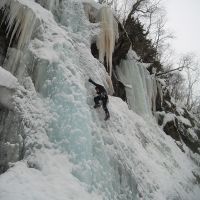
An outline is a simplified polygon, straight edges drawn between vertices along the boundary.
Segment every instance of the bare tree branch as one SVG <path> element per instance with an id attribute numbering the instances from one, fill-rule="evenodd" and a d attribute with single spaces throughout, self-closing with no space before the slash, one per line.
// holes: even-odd
<path id="1" fill-rule="evenodd" d="M 182 71 L 184 67 L 185 66 L 183 66 L 170 70 L 160 73 L 154 75 L 159 76 L 170 73 L 174 71 Z"/>

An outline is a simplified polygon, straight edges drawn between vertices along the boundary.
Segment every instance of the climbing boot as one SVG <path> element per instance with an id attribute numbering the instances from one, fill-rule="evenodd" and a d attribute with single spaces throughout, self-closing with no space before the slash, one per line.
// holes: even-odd
<path id="1" fill-rule="evenodd" d="M 107 111 L 105 118 L 104 119 L 105 121 L 109 119 L 110 117 L 110 115 Z"/>
<path id="2" fill-rule="evenodd" d="M 94 107 L 95 109 L 101 106 L 100 104 L 95 104 Z"/>

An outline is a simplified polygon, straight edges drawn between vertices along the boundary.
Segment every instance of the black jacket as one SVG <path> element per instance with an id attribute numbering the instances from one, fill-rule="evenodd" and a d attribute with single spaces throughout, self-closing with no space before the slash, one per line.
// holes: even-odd
<path id="1" fill-rule="evenodd" d="M 93 85 L 97 86 L 95 88 L 97 92 L 97 94 L 103 96 L 101 97 L 106 96 L 107 96 L 107 93 L 104 87 L 103 86 L 96 83 L 91 79 L 89 79 L 89 83 L 90 81 Z"/>

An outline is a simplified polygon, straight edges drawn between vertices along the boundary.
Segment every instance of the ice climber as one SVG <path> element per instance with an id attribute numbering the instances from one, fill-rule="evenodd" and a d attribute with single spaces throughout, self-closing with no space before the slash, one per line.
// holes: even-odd
<path id="1" fill-rule="evenodd" d="M 97 108 L 101 106 L 100 101 L 102 101 L 102 105 L 105 112 L 105 119 L 103 120 L 106 120 L 110 118 L 110 116 L 107 106 L 108 100 L 108 96 L 106 91 L 104 87 L 103 86 L 96 83 L 91 79 L 87 80 L 94 85 L 96 86 L 95 88 L 97 95 L 98 96 L 94 97 L 94 101 L 95 103 L 94 108 Z"/>

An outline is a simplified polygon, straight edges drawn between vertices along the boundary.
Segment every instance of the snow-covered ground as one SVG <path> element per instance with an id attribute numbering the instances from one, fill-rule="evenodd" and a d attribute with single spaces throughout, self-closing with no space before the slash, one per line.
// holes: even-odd
<path id="1" fill-rule="evenodd" d="M 200 188 L 194 175 L 199 173 L 199 168 L 190 157 L 191 152 L 184 146 L 186 154 L 180 150 L 171 137 L 167 136 L 158 126 L 153 118 L 143 118 L 129 109 L 126 103 L 116 97 L 109 96 L 109 102 L 108 106 L 111 116 L 110 120 L 105 122 L 102 108 L 93 110 L 93 100 L 94 88 L 88 81 L 89 77 L 108 88 L 106 80 L 107 74 L 103 65 L 93 57 L 90 51 L 90 42 L 98 32 L 98 26 L 89 24 L 83 12 L 81 1 L 77 0 L 63 0 L 56 15 L 57 22 L 53 19 L 53 15 L 36 3 L 23 0 L 17 0 L 25 9 L 27 8 L 33 12 L 41 24 L 34 32 L 28 47 L 24 52 L 23 63 L 19 68 L 26 66 L 26 72 L 19 82 L 24 86 L 25 93 L 16 92 L 14 101 L 15 109 L 22 117 L 22 125 L 26 134 L 24 142 L 25 152 L 24 159 L 15 163 L 10 163 L 11 168 L 0 176 L 0 200 L 7 200 L 93 200 L 133 200 L 138 199 L 151 200 L 173 200 L 177 199 L 188 200 L 199 200 Z"/>

